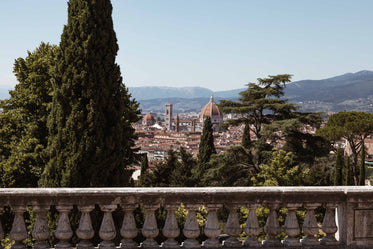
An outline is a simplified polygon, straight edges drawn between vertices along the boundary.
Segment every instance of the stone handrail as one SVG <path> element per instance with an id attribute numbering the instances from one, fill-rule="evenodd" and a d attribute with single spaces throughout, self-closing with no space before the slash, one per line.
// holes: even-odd
<path id="1" fill-rule="evenodd" d="M 94 235 L 90 214 L 97 204 L 104 213 L 99 232 L 100 240 L 99 249 L 116 248 L 113 240 L 116 234 L 112 212 L 120 206 L 124 213 L 124 217 L 120 233 L 122 240 L 120 247 L 124 249 L 133 249 L 139 246 L 144 248 L 180 248 L 197 248 L 201 247 L 212 248 L 227 247 L 231 248 L 272 247 L 353 248 L 373 246 L 373 188 L 367 187 L 220 187 L 216 188 L 47 188 L 35 189 L 16 188 L 0 189 L 0 207 L 9 206 L 14 215 L 10 234 L 5 236 L 0 223 L 0 240 L 7 236 L 16 242 L 11 247 L 17 249 L 26 248 L 23 242 L 28 236 L 23 215 L 28 206 L 37 214 L 31 237 L 36 241 L 34 248 L 50 248 L 46 242 L 50 235 L 47 212 L 53 205 L 59 213 L 58 223 L 54 235 L 58 241 L 54 248 L 95 248 L 91 241 Z M 133 240 L 138 234 L 133 211 L 140 203 L 147 212 L 141 232 L 146 239 L 139 245 Z M 255 210 L 264 205 L 270 210 L 264 229 L 267 236 L 261 243 L 257 238 L 261 230 Z M 217 211 L 223 205 L 229 209 L 229 214 L 224 231 L 229 237 L 222 242 L 216 238 L 221 234 Z M 209 211 L 203 232 L 207 239 L 201 243 L 196 238 L 201 234 L 196 215 L 197 209 L 202 205 Z M 247 235 L 247 239 L 241 243 L 237 238 L 242 232 L 239 222 L 237 211 L 242 206 L 248 207 L 249 212 L 243 232 Z M 182 203 L 188 211 L 184 228 L 180 232 L 175 213 Z M 78 230 L 73 231 L 68 216 L 75 205 L 81 213 Z M 168 210 L 164 227 L 158 227 L 154 211 L 161 206 Z M 281 228 L 276 211 L 281 207 L 287 208 L 287 215 L 283 228 Z M 315 209 L 321 206 L 326 209 L 322 225 L 318 224 L 315 215 Z M 300 206 L 306 210 L 304 222 L 300 226 L 295 212 Z M 160 246 L 154 239 L 161 232 L 166 239 Z M 282 229 L 287 236 L 282 242 L 276 237 Z M 182 232 L 186 238 L 180 245 L 175 239 Z M 76 246 L 71 243 L 74 231 L 79 240 Z M 316 236 L 321 230 L 325 234 L 320 240 Z"/>

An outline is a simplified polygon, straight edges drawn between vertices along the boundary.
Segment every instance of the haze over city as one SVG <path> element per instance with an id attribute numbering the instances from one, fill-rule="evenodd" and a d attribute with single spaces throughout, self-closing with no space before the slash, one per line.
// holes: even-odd
<path id="1" fill-rule="evenodd" d="M 350 1 L 341 0 L 335 1 L 285 1 L 207 0 L 174 1 L 170 0 L 144 1 L 128 0 L 113 0 L 113 20 L 120 50 L 116 61 L 120 65 L 125 84 L 130 87 L 155 85 L 180 87 L 185 86 L 202 86 L 216 91 L 241 88 L 248 82 L 255 82 L 256 78 L 283 73 L 293 74 L 293 80 L 314 79 L 321 79 L 345 73 L 372 69 L 373 35 L 367 30 L 371 30 L 373 2 L 368 0 Z M 12 89 L 17 82 L 12 72 L 14 59 L 27 56 L 27 50 L 32 51 L 43 41 L 58 45 L 63 27 L 67 21 L 67 1 L 34 0 L 0 1 L 0 30 L 2 34 L 0 60 L 0 88 Z"/>

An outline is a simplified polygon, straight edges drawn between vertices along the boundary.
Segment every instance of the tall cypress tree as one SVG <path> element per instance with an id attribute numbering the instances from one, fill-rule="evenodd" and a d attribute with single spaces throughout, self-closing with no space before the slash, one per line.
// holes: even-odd
<path id="1" fill-rule="evenodd" d="M 361 149 L 360 154 L 361 152 L 360 159 L 360 164 L 359 181 L 359 185 L 365 186 L 365 161 L 366 153 L 364 140 L 362 140 L 361 145 Z"/>
<path id="2" fill-rule="evenodd" d="M 337 186 L 343 185 L 343 158 L 342 149 L 340 148 L 338 148 L 337 152 L 335 165 L 334 180 L 334 185 Z"/>
<path id="3" fill-rule="evenodd" d="M 212 154 L 216 154 L 216 151 L 214 146 L 213 131 L 212 126 L 211 119 L 208 115 L 204 120 L 204 124 L 202 134 L 200 139 L 199 150 L 198 158 L 200 163 L 202 164 L 207 163 L 210 159 Z"/>
<path id="4" fill-rule="evenodd" d="M 247 149 L 251 149 L 252 145 L 253 145 L 251 140 L 250 133 L 250 125 L 251 124 L 247 123 L 244 128 L 241 144 L 241 146 Z"/>
<path id="5" fill-rule="evenodd" d="M 349 186 L 355 185 L 354 184 L 354 176 L 352 171 L 351 158 L 349 157 L 348 156 L 346 161 L 345 168 L 345 173 L 346 171 L 345 176 L 344 185 Z"/>
<path id="6" fill-rule="evenodd" d="M 123 84 L 119 66 L 115 63 L 118 47 L 111 16 L 112 6 L 109 0 L 70 0 L 68 4 L 68 22 L 62 33 L 53 86 L 54 93 L 51 113 L 48 121 L 49 137 L 47 152 L 49 160 L 38 185 L 45 187 L 60 187 L 121 186 L 128 184 L 129 174 L 124 168 L 136 159 L 136 152 L 132 149 L 136 138 L 132 124 L 138 120 L 138 103 L 131 98 L 127 88 Z"/>

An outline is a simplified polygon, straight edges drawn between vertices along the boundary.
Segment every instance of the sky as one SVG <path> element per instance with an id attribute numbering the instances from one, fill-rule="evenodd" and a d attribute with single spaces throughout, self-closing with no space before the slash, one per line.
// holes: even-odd
<path id="1" fill-rule="evenodd" d="M 308 79 L 323 79 L 350 72 L 365 70 L 373 70 L 373 1 L 369 0 L 244 0 L 112 0 L 114 28 L 116 32 L 119 46 L 117 62 L 120 66 L 124 82 L 129 87 L 144 86 L 170 86 L 175 87 L 196 86 L 205 87 L 215 91 L 242 88 L 248 83 L 267 76 L 286 73 L 293 75 L 293 81 Z M 0 0 L 0 88 L 12 89 L 17 82 L 12 72 L 14 60 L 19 57 L 26 58 L 28 50 L 33 51 L 42 41 L 58 45 L 63 27 L 67 22 L 67 0 Z"/>

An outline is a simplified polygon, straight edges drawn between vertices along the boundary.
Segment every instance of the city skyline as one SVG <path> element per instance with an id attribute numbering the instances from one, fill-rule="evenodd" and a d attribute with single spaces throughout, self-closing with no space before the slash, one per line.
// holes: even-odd
<path id="1" fill-rule="evenodd" d="M 369 30 L 373 17 L 370 12 L 373 6 L 372 1 L 314 1 L 310 2 L 286 0 L 282 1 L 251 1 L 239 0 L 235 1 L 213 0 L 200 1 L 196 0 L 182 1 L 163 0 L 153 1 L 113 0 L 113 20 L 120 50 L 117 57 L 125 84 L 129 87 L 157 85 L 178 87 L 187 86 L 201 86 L 215 91 L 242 88 L 247 82 L 256 82 L 256 78 L 283 73 L 294 74 L 293 80 L 314 79 L 322 79 L 345 73 L 373 69 L 370 56 L 372 52 L 373 36 Z M 67 1 L 57 1 L 37 0 L 33 1 L 19 0 L 17 1 L 1 1 L 0 6 L 0 28 L 3 38 L 0 42 L 2 48 L 0 56 L 0 88 L 12 89 L 16 83 L 12 69 L 15 58 L 27 56 L 27 50 L 32 51 L 43 41 L 59 45 L 60 36 L 67 19 Z"/>

